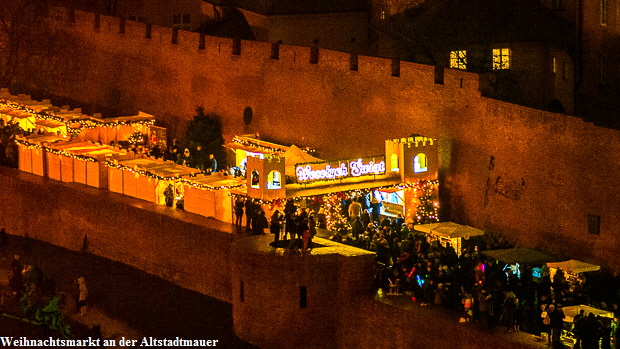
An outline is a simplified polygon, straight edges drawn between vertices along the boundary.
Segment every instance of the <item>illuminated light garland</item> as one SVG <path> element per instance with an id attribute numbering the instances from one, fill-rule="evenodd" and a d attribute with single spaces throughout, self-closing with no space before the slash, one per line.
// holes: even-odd
<path id="1" fill-rule="evenodd" d="M 422 180 L 412 183 L 403 183 L 387 185 L 375 187 L 364 189 L 354 189 L 343 191 L 338 192 L 340 193 L 347 194 L 367 192 L 375 190 L 383 191 L 381 190 L 397 189 L 401 190 L 406 189 L 413 189 L 414 191 L 421 190 L 435 190 L 439 184 L 439 180 Z M 317 195 L 313 195 L 309 196 L 300 196 L 290 197 L 296 202 L 304 200 L 310 200 L 314 199 Z M 266 203 L 271 203 L 275 200 L 284 200 L 281 198 L 277 199 L 271 200 L 267 200 L 257 199 L 261 202 Z M 232 193 L 228 195 L 239 197 L 249 197 L 246 195 Z"/>
<path id="2" fill-rule="evenodd" d="M 51 153 L 55 155 L 60 155 L 71 158 L 81 161 L 88 162 L 94 162 L 98 161 L 94 158 L 89 156 L 78 154 L 73 154 L 65 150 L 60 150 L 43 146 L 23 140 L 16 139 L 15 142 L 20 146 L 30 149 L 44 150 L 45 151 Z"/>
<path id="3" fill-rule="evenodd" d="M 347 218 L 342 213 L 342 193 L 336 193 L 332 194 L 324 195 L 323 198 L 324 205 L 328 230 L 337 231 L 344 231 L 351 230 L 351 226 Z"/>
<path id="4" fill-rule="evenodd" d="M 235 136 L 231 142 L 239 144 L 246 147 L 257 148 L 264 151 L 271 153 L 278 154 L 283 154 L 287 151 L 281 148 L 271 147 L 267 146 L 259 143 L 260 142 L 255 142 L 248 140 L 242 139 Z M 303 152 L 311 154 L 316 153 L 316 150 L 309 148 L 300 148 Z"/>
<path id="5" fill-rule="evenodd" d="M 37 119 L 46 120 L 51 120 L 66 124 L 67 130 L 71 130 L 74 133 L 80 133 L 84 128 L 91 129 L 98 127 L 134 126 L 135 125 L 152 126 L 155 122 L 155 120 L 133 120 L 129 121 L 125 120 L 119 121 L 100 121 L 87 118 L 79 118 L 66 120 L 65 118 L 56 115 L 50 112 L 43 112 L 45 111 L 38 112 L 33 109 L 8 100 L 0 99 L 0 107 L 2 107 L 16 110 L 30 115 Z M 78 126 L 72 126 L 72 124 L 78 124 Z"/>
<path id="6" fill-rule="evenodd" d="M 421 192 L 422 190 L 422 194 L 419 198 L 418 195 L 414 195 L 420 202 L 416 207 L 416 213 L 413 220 L 413 224 L 421 224 L 434 223 L 440 221 L 438 213 L 439 207 L 439 203 L 433 200 L 433 193 L 436 187 L 437 186 L 423 186 Z"/>
<path id="7" fill-rule="evenodd" d="M 177 180 L 181 178 L 180 176 L 176 176 L 164 177 L 154 174 L 151 172 L 144 170 L 135 169 L 131 167 L 119 164 L 113 162 L 108 160 L 109 161 L 104 162 L 105 166 L 125 171 L 138 174 L 143 176 L 160 180 Z"/>
<path id="8" fill-rule="evenodd" d="M 130 144 L 140 144 L 145 142 L 146 135 L 145 135 L 140 132 L 133 132 L 135 133 L 131 134 L 128 140 Z"/>
<path id="9" fill-rule="evenodd" d="M 178 181 L 184 184 L 188 185 L 201 190 L 209 191 L 228 190 L 241 188 L 246 187 L 246 184 L 242 184 L 225 186 L 220 186 L 216 187 L 192 181 L 192 180 L 182 178 Z"/>
<path id="10" fill-rule="evenodd" d="M 259 149 L 270 153 L 281 154 L 285 153 L 285 150 L 284 150 L 280 148 L 271 147 L 263 145 L 257 142 L 253 142 L 248 140 L 241 139 L 235 136 L 232 140 L 233 143 L 236 143 L 246 147 L 257 148 Z"/>

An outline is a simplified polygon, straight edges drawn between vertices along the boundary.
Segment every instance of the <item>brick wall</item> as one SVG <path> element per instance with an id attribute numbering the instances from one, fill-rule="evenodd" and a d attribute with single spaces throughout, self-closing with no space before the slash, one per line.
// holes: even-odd
<path id="1" fill-rule="evenodd" d="M 133 266 L 186 288 L 229 302 L 231 293 L 229 259 L 229 252 L 233 237 L 227 225 L 207 218 L 184 212 L 177 212 L 166 207 L 76 183 L 64 183 L 0 167 L 0 199 L 4 204 L 0 206 L 0 227 L 5 227 L 8 233 L 34 238 L 76 251 L 82 251 L 86 243 L 87 252 Z"/>
<path id="2" fill-rule="evenodd" d="M 530 109 L 480 97 L 477 75 L 446 68 L 443 85 L 435 83 L 434 67 L 360 56 L 357 71 L 350 70 L 349 54 L 321 49 L 318 64 L 310 64 L 310 48 L 281 45 L 279 59 L 271 59 L 271 44 L 241 41 L 239 54 L 233 54 L 233 43 L 230 39 L 205 37 L 203 49 L 199 48 L 200 35 L 181 31 L 177 45 L 172 43 L 172 29 L 153 26 L 150 39 L 145 38 L 145 24 L 126 22 L 125 33 L 119 33 L 119 20 L 102 16 L 100 29 L 93 30 L 94 15 L 77 11 L 75 24 L 59 22 L 76 39 L 74 60 L 54 68 L 54 78 L 42 78 L 52 73 L 34 67 L 23 72 L 20 80 L 34 90 L 54 91 L 58 96 L 109 109 L 111 96 L 119 96 L 118 110 L 126 115 L 141 111 L 154 114 L 173 136 L 181 136 L 197 105 L 221 115 L 225 135 L 256 133 L 281 141 L 319 149 L 323 158 L 349 158 L 383 152 L 384 140 L 420 134 L 440 141 L 440 190 L 443 218 L 504 234 L 523 244 L 618 269 L 620 265 L 620 254 L 613 253 L 620 240 L 614 229 L 620 225 L 620 187 L 615 185 L 620 171 L 620 132 L 596 127 L 573 117 Z M 587 215 L 600 217 L 600 235 L 588 234 Z M 253 122 L 248 126 L 243 123 L 243 110 L 249 106 L 253 111 Z"/>

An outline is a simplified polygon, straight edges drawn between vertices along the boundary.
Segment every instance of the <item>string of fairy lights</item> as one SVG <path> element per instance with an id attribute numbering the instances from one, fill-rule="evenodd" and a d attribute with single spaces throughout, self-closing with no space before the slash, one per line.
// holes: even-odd
<path id="1" fill-rule="evenodd" d="M 161 176 L 146 170 L 140 169 L 137 167 L 132 167 L 121 164 L 114 161 L 108 160 L 104 164 L 108 167 L 137 174 L 142 176 L 156 179 L 161 180 L 165 180 L 172 181 L 182 178 L 177 175 L 165 176 Z"/>
<path id="2" fill-rule="evenodd" d="M 231 190 L 245 187 L 247 184 L 239 184 L 215 186 L 200 183 L 188 178 L 183 178 L 179 175 L 167 176 L 162 176 L 146 170 L 121 164 L 114 161 L 106 161 L 105 164 L 108 167 L 124 171 L 159 180 L 171 181 L 175 181 L 200 190 L 208 191 Z"/>
<path id="3" fill-rule="evenodd" d="M 343 213 L 343 199 L 347 197 L 360 195 L 375 191 L 402 190 L 412 190 L 414 199 L 419 202 L 416 206 L 415 214 L 412 219 L 415 224 L 422 222 L 434 222 L 439 221 L 439 203 L 434 199 L 439 185 L 439 180 L 421 180 L 414 182 L 410 182 L 387 185 L 366 189 L 354 189 L 328 194 L 308 196 L 298 196 L 290 198 L 297 203 L 304 201 L 312 206 L 322 206 L 326 214 L 327 226 L 329 230 L 350 230 L 351 226 L 347 218 Z M 286 198 L 277 198 L 269 200 L 261 199 L 252 199 L 257 203 L 261 205 L 270 205 L 271 209 L 284 207 L 287 200 Z M 229 195 L 236 199 L 243 198 L 249 198 L 247 195 L 238 193 L 229 193 Z"/>
<path id="4" fill-rule="evenodd" d="M 17 139 L 14 141 L 20 146 L 29 149 L 43 150 L 43 151 L 57 155 L 67 157 L 81 161 L 88 162 L 95 162 L 98 161 L 94 158 L 89 156 L 78 154 L 74 154 L 68 151 L 64 150 L 56 149 L 29 142 L 25 140 Z"/>
<path id="5" fill-rule="evenodd" d="M 240 138 L 235 136 L 231 141 L 232 142 L 246 147 L 255 148 L 262 151 L 269 153 L 276 154 L 283 154 L 287 151 L 280 147 L 276 147 L 268 146 L 258 141 L 254 141 Z M 312 154 L 316 153 L 316 150 L 309 148 L 300 148 L 300 150 L 307 153 Z"/>
<path id="6" fill-rule="evenodd" d="M 434 199 L 439 180 L 421 180 L 416 182 L 410 182 L 387 185 L 366 189 L 354 189 L 328 194 L 309 196 L 298 196 L 291 198 L 298 203 L 303 201 L 322 206 L 326 215 L 328 229 L 341 231 L 351 229 L 349 221 L 343 212 L 344 198 L 353 195 L 366 194 L 376 190 L 383 191 L 396 189 L 401 190 L 409 189 L 414 191 L 414 199 L 418 201 L 413 219 L 414 223 L 438 221 L 439 203 Z M 121 120 L 101 121 L 90 117 L 67 119 L 48 111 L 36 111 L 29 107 L 4 99 L 0 99 L 0 109 L 11 109 L 27 114 L 39 120 L 50 120 L 65 124 L 70 133 L 79 133 L 86 129 L 93 129 L 99 127 L 134 126 L 134 125 L 151 126 L 155 123 L 153 119 L 133 120 Z M 104 161 L 105 166 L 160 180 L 176 181 L 190 187 L 206 191 L 211 191 L 240 189 L 246 187 L 246 183 L 216 186 L 201 183 L 191 179 L 183 178 L 179 175 L 162 176 L 146 170 L 124 165 L 114 161 Z M 16 138 L 15 142 L 21 147 L 32 149 L 43 150 L 52 154 L 59 155 L 82 161 L 97 162 L 96 158 L 79 154 L 74 154 L 66 150 L 56 149 Z M 280 147 L 272 147 L 256 141 L 234 137 L 231 142 L 274 154 L 282 154 L 286 151 Z M 272 200 L 258 199 L 253 199 L 261 205 L 267 204 L 276 207 L 283 207 L 287 200 L 286 198 L 277 198 Z M 232 192 L 228 195 L 235 197 L 247 197 L 247 195 Z M 141 133 L 134 133 L 135 141 L 140 141 L 137 136 L 144 137 Z M 310 153 L 315 151 L 311 149 L 300 149 L 305 152 Z"/>
<path id="7" fill-rule="evenodd" d="M 37 111 L 27 106 L 4 99 L 0 99 L 0 108 L 15 110 L 29 115 L 39 120 L 49 120 L 65 124 L 68 132 L 80 134 L 84 129 L 93 129 L 99 127 L 133 126 L 137 125 L 144 126 L 150 126 L 154 125 L 155 119 L 131 120 L 100 120 L 90 117 L 71 119 L 66 119 L 49 111 Z"/>
<path id="8" fill-rule="evenodd" d="M 180 178 L 179 181 L 180 182 L 187 185 L 197 189 L 209 191 L 227 190 L 243 188 L 246 187 L 246 183 L 240 184 L 230 185 L 214 186 L 197 182 L 190 179 L 182 178 Z"/>

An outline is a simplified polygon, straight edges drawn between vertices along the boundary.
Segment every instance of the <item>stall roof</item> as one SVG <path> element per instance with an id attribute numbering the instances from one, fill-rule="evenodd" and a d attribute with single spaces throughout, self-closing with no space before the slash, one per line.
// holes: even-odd
<path id="1" fill-rule="evenodd" d="M 132 168 L 136 166 L 140 169 L 147 171 L 157 176 L 165 178 L 186 176 L 200 173 L 201 171 L 197 169 L 176 164 L 173 162 L 150 158 L 137 158 L 125 160 L 119 160 L 118 164 Z"/>
<path id="2" fill-rule="evenodd" d="M 65 141 L 68 139 L 65 137 L 54 134 L 45 134 L 41 135 L 36 134 L 26 137 L 18 137 L 23 140 L 24 139 L 28 141 L 28 142 L 45 143 L 61 141 Z"/>
<path id="3" fill-rule="evenodd" d="M 479 236 L 484 234 L 484 231 L 470 226 L 464 225 L 459 224 L 451 222 L 438 222 L 440 223 L 424 224 L 419 224 L 414 226 L 414 229 L 420 231 L 440 236 L 451 238 L 456 238 L 460 237 L 468 239 L 472 236 Z"/>
<path id="4" fill-rule="evenodd" d="M 518 263 L 523 264 L 539 264 L 541 265 L 546 263 L 555 261 L 556 259 L 539 251 L 527 248 L 510 248 L 508 249 L 504 249 L 481 251 L 481 253 L 507 264 L 514 264 Z"/>
<path id="5" fill-rule="evenodd" d="M 49 148 L 61 150 L 71 153 L 75 155 L 84 155 L 94 157 L 98 155 L 116 154 L 123 155 L 127 155 L 126 151 L 112 147 L 108 145 L 104 145 L 96 143 L 85 141 L 66 141 L 64 142 L 57 142 L 49 145 Z"/>
<path id="6" fill-rule="evenodd" d="M 226 147 L 233 149 L 238 149 L 250 152 L 258 153 L 271 154 L 282 154 L 286 152 L 290 147 L 274 143 L 264 141 L 248 136 L 235 136 L 232 141 L 225 144 Z"/>
<path id="7" fill-rule="evenodd" d="M 239 177 L 237 178 L 230 176 L 224 176 L 222 173 L 218 173 L 207 175 L 200 174 L 193 177 L 186 178 L 186 181 L 190 183 L 190 184 L 194 183 L 199 185 L 204 186 L 215 188 L 235 187 L 235 189 L 239 189 L 246 184 L 246 180 Z"/>
<path id="8" fill-rule="evenodd" d="M 583 309 L 587 315 L 593 312 L 597 316 L 605 317 L 614 319 L 614 313 L 589 306 L 585 305 L 575 305 L 573 306 L 564 306 L 562 309 L 566 317 L 565 317 L 564 321 L 569 322 L 573 322 L 573 318 Z"/>
<path id="9" fill-rule="evenodd" d="M 35 123 L 36 125 L 49 128 L 54 128 L 66 126 L 67 125 L 63 122 L 56 121 L 52 120 L 37 120 Z"/>
<path id="10" fill-rule="evenodd" d="M 551 268 L 560 269 L 567 272 L 575 274 L 586 272 L 595 271 L 600 270 L 600 266 L 580 261 L 576 260 L 567 260 L 567 261 L 551 263 L 547 263 L 547 266 Z"/>
<path id="11" fill-rule="evenodd" d="M 300 163 L 317 162 L 324 161 L 309 154 L 304 152 L 298 147 L 292 144 L 286 151 L 283 155 L 285 159 L 285 174 L 288 176 L 294 177 L 296 173 L 295 165 Z"/>
<path id="12" fill-rule="evenodd" d="M 382 187 L 396 185 L 400 184 L 400 176 L 392 176 L 382 179 L 375 179 L 371 176 L 368 176 L 369 180 L 354 182 L 343 182 L 343 183 L 335 181 L 330 184 L 324 185 L 319 185 L 309 184 L 307 187 L 303 184 L 287 184 L 286 193 L 287 197 L 294 197 L 311 196 L 329 194 L 344 191 L 380 188 Z"/>

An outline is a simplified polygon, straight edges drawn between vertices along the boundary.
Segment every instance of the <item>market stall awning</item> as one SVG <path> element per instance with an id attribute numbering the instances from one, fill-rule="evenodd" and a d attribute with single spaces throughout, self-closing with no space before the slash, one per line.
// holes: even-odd
<path id="1" fill-rule="evenodd" d="M 468 239 L 473 236 L 479 236 L 484 234 L 484 231 L 470 226 L 464 225 L 459 224 L 451 222 L 441 222 L 437 223 L 427 224 L 422 224 L 414 225 L 414 229 L 420 231 L 439 236 L 450 238 L 456 238 L 460 237 L 466 239 Z"/>
<path id="2" fill-rule="evenodd" d="M 369 190 L 376 189 L 381 190 L 387 187 L 396 187 L 400 184 L 406 185 L 406 183 L 401 183 L 399 176 L 390 176 L 383 179 L 373 179 L 371 176 L 367 181 L 349 182 L 335 182 L 324 185 L 311 185 L 307 186 L 303 184 L 287 184 L 286 194 L 287 198 L 298 197 L 322 195 L 355 190 Z"/>
<path id="3" fill-rule="evenodd" d="M 232 149 L 237 149 L 242 150 L 247 152 L 269 154 L 284 154 L 289 147 L 282 145 L 260 140 L 253 137 L 247 136 L 236 136 L 229 142 L 224 145 L 226 147 Z"/>
<path id="4" fill-rule="evenodd" d="M 482 251 L 481 253 L 489 257 L 507 264 L 513 265 L 517 263 L 535 265 L 541 265 L 550 262 L 554 262 L 555 258 L 545 254 L 539 251 L 527 248 L 511 248 L 507 249 L 503 249 Z"/>
<path id="5" fill-rule="evenodd" d="M 595 314 L 597 316 L 605 317 L 614 319 L 614 313 L 585 305 L 575 305 L 573 306 L 566 306 L 562 308 L 563 311 L 566 317 L 565 317 L 564 321 L 569 322 L 573 322 L 573 318 L 580 313 L 581 310 L 585 310 L 586 316 L 591 313 Z"/>
<path id="6" fill-rule="evenodd" d="M 547 263 L 547 266 L 551 268 L 560 269 L 563 271 L 575 274 L 581 273 L 585 272 L 596 271 L 600 270 L 600 266 L 580 261 L 576 260 L 569 260 L 561 262 Z"/>
<path id="7" fill-rule="evenodd" d="M 283 155 L 285 159 L 285 174 L 291 177 L 295 177 L 296 171 L 295 164 L 324 161 L 311 155 L 301 150 L 298 146 L 292 145 L 286 151 Z"/>

